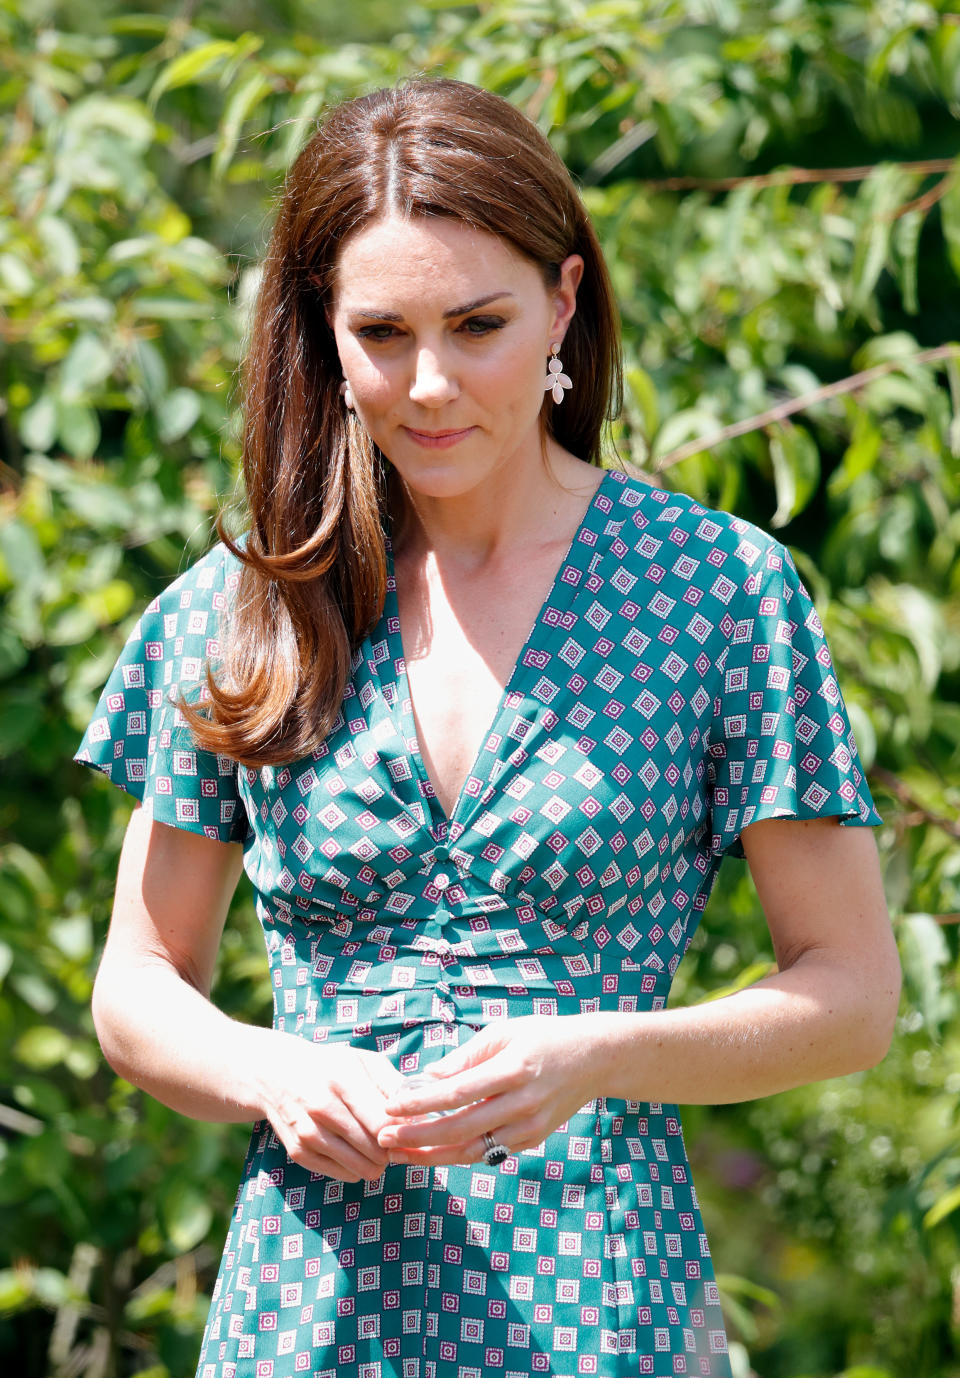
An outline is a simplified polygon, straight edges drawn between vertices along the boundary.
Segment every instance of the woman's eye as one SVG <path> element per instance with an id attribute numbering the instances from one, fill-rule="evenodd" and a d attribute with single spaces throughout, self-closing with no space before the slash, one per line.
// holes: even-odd
<path id="1" fill-rule="evenodd" d="M 457 327 L 458 331 L 473 336 L 484 336 L 503 327 L 506 323 L 503 318 L 492 316 L 487 317 L 471 317 L 464 321 Z M 379 324 L 360 328 L 357 332 L 358 338 L 378 342 L 388 342 L 398 338 L 400 333 L 390 324 Z"/>
<path id="2" fill-rule="evenodd" d="M 372 339 L 378 341 L 383 341 L 392 338 L 395 333 L 393 327 L 386 325 L 375 325 L 362 328 L 357 332 L 359 338 L 366 339 Z"/>
<path id="3" fill-rule="evenodd" d="M 471 317 L 460 326 L 469 334 L 480 335 L 489 333 L 502 327 L 505 323 L 502 318 L 494 317 Z"/>

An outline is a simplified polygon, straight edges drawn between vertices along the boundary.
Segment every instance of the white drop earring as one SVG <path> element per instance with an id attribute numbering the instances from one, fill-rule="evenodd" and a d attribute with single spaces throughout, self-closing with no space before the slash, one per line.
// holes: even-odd
<path id="1" fill-rule="evenodd" d="M 348 382 L 344 379 L 340 386 L 340 393 L 344 401 L 345 406 L 350 410 L 354 410 L 354 399 Z"/>
<path id="2" fill-rule="evenodd" d="M 551 391 L 554 402 L 559 404 L 563 399 L 565 389 L 571 389 L 573 385 L 570 377 L 563 372 L 563 366 L 558 356 L 560 345 L 554 342 L 551 346 L 552 356 L 548 363 L 548 373 L 544 383 L 544 391 Z"/>

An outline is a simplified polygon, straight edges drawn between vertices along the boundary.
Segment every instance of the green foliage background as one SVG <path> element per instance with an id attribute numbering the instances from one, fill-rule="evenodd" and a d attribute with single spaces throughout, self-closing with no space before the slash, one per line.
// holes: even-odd
<path id="1" fill-rule="evenodd" d="M 234 378 L 275 192 L 325 104 L 417 72 L 453 74 L 504 93 L 544 128 L 582 185 L 611 263 L 623 314 L 629 395 L 613 438 L 624 457 L 701 500 L 755 520 L 789 543 L 824 621 L 883 825 L 877 836 L 907 980 L 893 1050 L 879 1069 L 747 1105 L 688 1109 L 684 1118 L 724 1294 L 738 1378 L 956 1378 L 960 1373 L 960 1014 L 957 997 L 960 838 L 960 332 L 960 13 L 921 0 L 689 0 L 487 0 L 471 5 L 279 0 L 127 6 L 116 0 L 0 0 L 0 1128 L 0 1364 L 22 1376 L 191 1375 L 249 1128 L 189 1122 L 117 1079 L 99 1054 L 88 1007 L 129 801 L 70 761 L 97 694 L 139 609 L 210 544 L 214 510 L 234 494 L 239 454 Z M 747 867 L 728 860 L 674 997 L 692 1002 L 757 978 L 773 960 Z M 267 1023 L 272 1009 L 262 942 L 245 884 L 238 893 L 221 952 L 214 998 L 232 1015 Z"/>

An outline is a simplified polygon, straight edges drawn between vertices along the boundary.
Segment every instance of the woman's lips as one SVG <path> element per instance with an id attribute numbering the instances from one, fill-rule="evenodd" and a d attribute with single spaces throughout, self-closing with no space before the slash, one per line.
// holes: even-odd
<path id="1" fill-rule="evenodd" d="M 447 430 L 435 432 L 428 432 L 420 431 L 404 426 L 403 428 L 412 439 L 422 446 L 428 448 L 446 448 L 455 444 L 471 433 L 474 427 L 469 427 L 457 430 Z"/>

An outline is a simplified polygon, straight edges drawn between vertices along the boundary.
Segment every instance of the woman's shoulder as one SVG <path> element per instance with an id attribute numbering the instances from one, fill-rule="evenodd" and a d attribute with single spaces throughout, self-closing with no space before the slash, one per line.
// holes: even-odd
<path id="1" fill-rule="evenodd" d="M 620 539 L 642 555 L 683 574 L 694 562 L 715 576 L 718 572 L 739 587 L 749 586 L 752 577 L 765 570 L 779 570 L 792 563 L 788 550 L 777 538 L 753 522 L 722 509 L 707 506 L 685 492 L 661 486 L 654 477 L 634 468 L 611 470 L 613 505 L 610 517 L 620 523 Z"/>
<path id="2" fill-rule="evenodd" d="M 159 614 L 168 615 L 176 611 L 204 606 L 210 610 L 223 611 L 231 594 L 238 586 L 243 566 L 241 560 L 221 541 L 217 541 L 206 553 L 185 566 L 143 609 L 143 617 Z M 246 540 L 245 532 L 234 543 L 242 548 Z"/>

